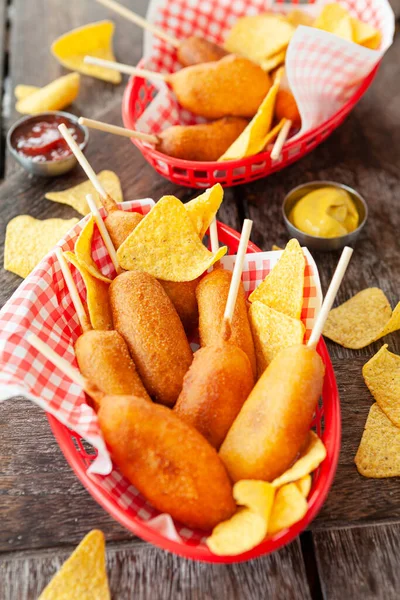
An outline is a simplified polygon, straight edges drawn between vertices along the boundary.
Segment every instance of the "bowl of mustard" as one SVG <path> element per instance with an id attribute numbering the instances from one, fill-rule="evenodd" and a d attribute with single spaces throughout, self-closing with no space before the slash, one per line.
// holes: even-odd
<path id="1" fill-rule="evenodd" d="M 322 251 L 340 250 L 345 246 L 353 246 L 365 224 L 368 216 L 368 210 L 366 202 L 358 192 L 346 185 L 329 181 L 315 181 L 298 186 L 288 193 L 283 202 L 283 217 L 287 228 L 291 236 L 297 238 L 301 244 L 311 249 Z"/>

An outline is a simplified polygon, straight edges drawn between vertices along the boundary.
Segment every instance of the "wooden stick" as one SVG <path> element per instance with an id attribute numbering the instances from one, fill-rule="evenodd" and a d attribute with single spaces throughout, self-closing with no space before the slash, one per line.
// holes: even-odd
<path id="1" fill-rule="evenodd" d="M 109 254 L 112 262 L 117 273 L 119 275 L 122 271 L 118 261 L 116 251 L 104 222 L 101 216 L 97 206 L 91 194 L 87 194 L 86 198 L 89 208 L 93 215 L 100 232 L 102 238 Z"/>
<path id="2" fill-rule="evenodd" d="M 112 61 L 110 61 L 87 55 L 83 58 L 85 63 L 99 66 L 113 70 L 130 75 L 133 75 L 147 79 L 159 79 L 168 82 L 171 76 L 167 74 L 160 73 L 143 69 L 129 65 Z"/>
<path id="3" fill-rule="evenodd" d="M 96 0 L 101 4 L 119 14 L 123 17 L 137 25 L 151 32 L 156 36 L 177 48 L 180 46 L 180 41 L 171 36 L 161 29 L 146 20 L 132 11 L 116 2 L 113 0 Z"/>
<path id="4" fill-rule="evenodd" d="M 68 361 L 62 358 L 44 342 L 34 334 L 30 333 L 26 338 L 29 343 L 43 356 L 52 363 L 59 369 L 70 379 L 83 389 L 85 390 L 87 386 L 87 382 L 78 370 L 70 365 Z"/>
<path id="5" fill-rule="evenodd" d="M 237 253 L 231 282 L 229 290 L 228 297 L 225 309 L 222 331 L 222 336 L 224 340 L 230 339 L 231 331 L 231 325 L 242 274 L 244 260 L 246 253 L 252 227 L 253 222 L 249 219 L 245 219 L 243 224 L 239 246 Z"/>
<path id="6" fill-rule="evenodd" d="M 209 229 L 211 246 L 211 250 L 214 254 L 218 251 L 219 247 L 219 243 L 216 218 L 214 218 L 210 225 Z"/>
<path id="7" fill-rule="evenodd" d="M 158 144 L 159 140 L 157 136 L 148 134 L 118 126 L 113 125 L 99 121 L 82 117 L 79 117 L 78 123 L 92 129 L 121 136 L 123 137 L 140 139 L 140 140 L 154 144 Z"/>
<path id="8" fill-rule="evenodd" d="M 285 144 L 291 128 L 292 124 L 292 120 L 287 120 L 280 131 L 274 145 L 270 155 L 272 160 L 276 160 L 280 157 L 282 150 L 283 145 Z"/>
<path id="9" fill-rule="evenodd" d="M 55 253 L 61 269 L 67 288 L 69 292 L 81 326 L 82 331 L 84 332 L 92 330 L 92 327 L 77 289 L 68 264 L 60 247 L 56 247 Z"/>
<path id="10" fill-rule="evenodd" d="M 348 265 L 353 252 L 352 248 L 346 246 L 343 250 L 342 254 L 335 271 L 321 308 L 319 312 L 310 337 L 307 346 L 311 348 L 315 348 L 322 333 L 325 323 L 334 301 L 338 290 L 340 286 Z"/>

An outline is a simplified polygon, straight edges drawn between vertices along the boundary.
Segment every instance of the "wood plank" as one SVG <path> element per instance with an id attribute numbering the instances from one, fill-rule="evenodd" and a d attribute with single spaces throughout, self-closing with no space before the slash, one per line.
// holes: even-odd
<path id="1" fill-rule="evenodd" d="M 52 0 L 50 6 L 48 0 L 37 0 L 30 2 L 23 0 L 14 0 L 13 4 L 10 40 L 10 83 L 12 92 L 17 84 L 21 83 L 42 86 L 67 72 L 52 55 L 50 49 L 52 43 L 57 37 L 74 28 L 103 19 L 111 19 L 116 25 L 116 33 L 114 39 L 114 49 L 118 60 L 135 65 L 141 57 L 142 30 L 102 6 L 93 0 L 86 2 L 79 0 Z M 82 75 L 80 95 L 68 111 L 78 115 L 82 114 L 94 118 L 117 98 L 121 99 L 127 78 L 118 86 Z M 147 2 L 143 0 L 127 0 L 124 4 L 143 16 L 147 9 Z M 14 98 L 11 99 L 7 128 L 20 117 L 14 108 Z M 7 156 L 7 174 L 9 175 L 21 169 L 11 156 Z M 115 123 L 122 124 L 120 114 Z"/>
<path id="2" fill-rule="evenodd" d="M 0 96 L 3 100 L 6 75 L 7 61 L 8 58 L 7 37 L 8 32 L 7 27 L 7 23 L 8 11 L 7 2 L 3 1 L 0 5 Z M 3 110 L 0 113 L 0 180 L 3 178 L 5 169 L 5 126 Z"/>
<path id="3" fill-rule="evenodd" d="M 400 573 L 399 564 L 400 542 L 400 524 L 343 529 L 314 534 L 314 543 L 323 597 L 330 600 L 342 600 L 346 598 L 363 598 L 363 600 L 398 600 L 400 591 Z"/>
<path id="4" fill-rule="evenodd" d="M 246 563 L 231 565 L 216 565 L 190 561 L 142 543 L 116 544 L 107 544 L 107 565 L 112 598 L 124 600 L 134 596 L 135 600 L 187 600 L 203 600 L 207 598 L 228 598 L 232 600 L 255 600 L 263 598 L 270 600 L 309 600 L 310 596 L 299 542 L 295 542 L 289 546 L 271 555 Z M 47 551 L 11 555 L 3 555 L 0 559 L 0 597 L 4 600 L 31 600 L 36 599 L 53 574 L 67 557 L 70 550 L 52 549 Z"/>

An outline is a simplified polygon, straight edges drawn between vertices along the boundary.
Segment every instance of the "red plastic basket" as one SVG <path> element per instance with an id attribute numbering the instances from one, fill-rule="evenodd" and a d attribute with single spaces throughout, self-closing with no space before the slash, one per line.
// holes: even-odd
<path id="1" fill-rule="evenodd" d="M 261 178 L 280 170 L 303 157 L 325 140 L 344 120 L 352 109 L 361 98 L 372 82 L 379 67 L 379 63 L 364 80 L 352 97 L 328 120 L 316 128 L 291 142 L 286 143 L 278 160 L 271 160 L 270 152 L 266 151 L 253 156 L 238 160 L 219 162 L 200 162 L 183 160 L 170 157 L 156 150 L 151 146 L 139 140 L 132 139 L 133 143 L 139 148 L 145 158 L 157 172 L 174 183 L 184 186 L 201 189 L 209 187 L 217 183 L 227 187 L 247 183 Z M 122 107 L 122 116 L 125 127 L 135 129 L 136 122 L 158 90 L 148 81 L 138 77 L 132 77 L 127 86 L 124 93 Z"/>
<path id="2" fill-rule="evenodd" d="M 322 506 L 332 483 L 338 462 L 341 438 L 341 426 L 339 397 L 334 373 L 325 342 L 321 339 L 318 349 L 326 368 L 322 397 L 316 413 L 314 426 L 326 446 L 327 457 L 313 477 L 313 484 L 308 502 L 309 506 L 306 516 L 293 526 L 266 540 L 252 550 L 237 556 L 217 556 L 211 553 L 205 544 L 195 546 L 183 541 L 179 542 L 168 539 L 152 528 L 131 509 L 123 509 L 113 496 L 87 475 L 87 469 L 95 456 L 86 450 L 81 438 L 51 415 L 47 415 L 54 435 L 68 462 L 79 479 L 98 503 L 112 516 L 134 534 L 155 545 L 187 558 L 209 562 L 228 563 L 245 561 L 274 551 L 293 540 L 314 518 Z M 227 245 L 231 254 L 236 254 L 241 234 L 218 222 L 218 233 L 221 244 Z M 253 253 L 261 251 L 250 242 L 247 251 Z"/>

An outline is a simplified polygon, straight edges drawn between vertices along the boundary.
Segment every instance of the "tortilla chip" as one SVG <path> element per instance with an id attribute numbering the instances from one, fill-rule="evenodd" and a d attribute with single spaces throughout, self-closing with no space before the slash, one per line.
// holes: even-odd
<path id="1" fill-rule="evenodd" d="M 286 49 L 281 51 L 274 55 L 260 61 L 260 65 L 265 72 L 269 72 L 281 65 L 285 62 L 286 54 Z"/>
<path id="2" fill-rule="evenodd" d="M 233 490 L 233 495 L 235 500 L 238 505 L 249 508 L 249 509 L 263 517 L 267 524 L 270 517 L 275 493 L 275 489 L 271 484 L 264 481 L 254 480 L 242 480 L 235 483 Z"/>
<path id="3" fill-rule="evenodd" d="M 320 14 L 314 22 L 313 26 L 322 30 L 332 33 L 349 41 L 353 41 L 352 24 L 348 11 L 339 4 L 334 3 L 332 4 L 328 4 L 324 6 Z"/>
<path id="4" fill-rule="evenodd" d="M 141 221 L 117 251 L 117 258 L 122 268 L 129 270 L 138 270 L 147 272 L 159 279 L 170 281 L 192 281 L 201 275 L 227 252 L 227 246 L 221 247 L 216 254 L 210 253 L 202 243 L 187 211 L 182 203 L 173 196 L 164 196 Z"/>
<path id="5" fill-rule="evenodd" d="M 256 301 L 251 304 L 249 311 L 249 316 L 256 353 L 258 377 L 262 374 L 275 356 L 283 349 L 295 345 L 303 343 L 305 328 L 304 324 L 300 320 L 295 319 L 273 309 L 261 302 Z"/>
<path id="6" fill-rule="evenodd" d="M 16 110 L 23 114 L 34 114 L 42 112 L 61 110 L 72 103 L 78 95 L 80 86 L 80 74 L 75 72 L 59 78 L 44 87 L 40 88 L 36 91 L 17 102 L 16 106 Z"/>
<path id="7" fill-rule="evenodd" d="M 309 441 L 306 447 L 301 454 L 300 458 L 284 473 L 272 482 L 272 486 L 277 488 L 289 483 L 296 482 L 305 477 L 317 469 L 320 464 L 325 460 L 327 453 L 323 443 L 316 433 L 310 430 L 309 437 Z"/>
<path id="8" fill-rule="evenodd" d="M 87 194 L 92 194 L 98 207 L 102 207 L 97 192 L 90 181 L 85 181 L 75 186 L 59 192 L 50 192 L 45 195 L 46 199 L 68 205 L 72 207 L 79 213 L 85 216 L 91 212 L 87 204 L 86 198 Z M 113 171 L 103 170 L 97 176 L 105 191 L 118 203 L 124 201 L 119 178 Z"/>
<path id="9" fill-rule="evenodd" d="M 19 215 L 11 220 L 7 225 L 5 243 L 4 264 L 4 268 L 24 278 L 35 268 L 44 257 L 66 234 L 79 220 L 75 218 L 67 220 L 56 218 L 44 220 L 39 220 L 27 215 Z"/>
<path id="10" fill-rule="evenodd" d="M 51 46 L 51 50 L 56 59 L 66 68 L 116 84 L 120 83 L 122 79 L 121 74 L 110 69 L 94 65 L 84 64 L 84 57 L 88 55 L 111 61 L 116 61 L 112 47 L 112 43 L 115 27 L 113 22 L 108 20 L 102 21 L 85 25 L 68 32 L 57 39 Z"/>
<path id="11" fill-rule="evenodd" d="M 283 69 L 274 82 L 260 106 L 256 114 L 240 135 L 219 159 L 219 161 L 240 159 L 245 157 L 254 155 L 263 150 L 270 139 L 267 139 L 268 133 L 270 132 L 274 114 L 275 102 L 283 72 Z M 283 123 L 279 125 L 282 127 Z"/>
<path id="12" fill-rule="evenodd" d="M 400 427 L 400 356 L 397 355 L 387 350 L 388 346 L 386 343 L 364 366 L 362 371 L 365 382 L 369 390 L 375 399 L 380 408 L 392 422 L 395 426 Z"/>
<path id="13" fill-rule="evenodd" d="M 289 23 L 295 27 L 301 25 L 308 26 L 312 26 L 314 20 L 308 13 L 295 9 L 286 15 L 286 18 Z"/>
<path id="14" fill-rule="evenodd" d="M 81 542 L 43 591 L 38 600 L 69 600 L 73 599 L 86 600 L 111 600 L 106 571 L 105 550 L 105 542 L 103 533 L 98 530 L 92 530 Z"/>
<path id="15" fill-rule="evenodd" d="M 377 403 L 371 406 L 361 441 L 355 459 L 355 463 L 360 474 L 366 477 L 373 478 L 377 478 L 396 477 L 400 476 L 400 429 L 396 427 L 379 407 Z"/>
<path id="16" fill-rule="evenodd" d="M 395 308 L 392 314 L 389 302 L 382 290 L 378 288 L 368 288 L 358 293 L 338 307 L 331 310 L 323 331 L 324 336 L 345 347 L 353 349 L 360 349 L 400 328 L 400 302 Z"/>
<path id="17" fill-rule="evenodd" d="M 224 192 L 222 186 L 218 183 L 217 183 L 202 194 L 184 205 L 192 221 L 193 225 L 201 240 L 202 239 L 216 215 L 222 202 Z"/>
<path id="18" fill-rule="evenodd" d="M 113 330 L 113 325 L 112 313 L 109 300 L 109 296 L 108 292 L 110 284 L 95 277 L 80 263 L 75 255 L 71 252 L 64 252 L 65 257 L 79 272 L 82 277 L 86 290 L 86 298 L 87 310 L 91 326 L 96 330 Z"/>
<path id="19" fill-rule="evenodd" d="M 382 37 L 381 32 L 370 25 L 359 20 L 355 18 L 351 18 L 352 27 L 353 35 L 353 41 L 356 43 L 364 46 L 371 49 L 378 49 L 382 41 Z"/>
<path id="20" fill-rule="evenodd" d="M 30 85 L 20 84 L 15 87 L 14 93 L 17 100 L 21 100 L 27 97 L 33 93 L 38 91 L 41 87 L 32 86 Z"/>
<path id="21" fill-rule="evenodd" d="M 311 490 L 312 483 L 312 479 L 311 475 L 307 475 L 295 482 L 295 483 L 301 493 L 304 497 L 305 498 L 307 498 Z"/>
<path id="22" fill-rule="evenodd" d="M 308 506 L 306 500 L 295 483 L 290 483 L 277 490 L 270 518 L 268 529 L 268 535 L 274 535 L 291 526 L 303 518 L 307 511 Z"/>
<path id="23" fill-rule="evenodd" d="M 228 520 L 220 523 L 214 528 L 211 536 L 205 542 L 213 554 L 224 556 L 225 555 L 234 556 L 250 550 L 262 542 L 266 535 L 267 531 L 267 525 L 265 519 L 255 512 L 247 508 L 241 508 Z"/>
<path id="24" fill-rule="evenodd" d="M 238 19 L 230 31 L 225 42 L 225 48 L 228 52 L 241 55 L 255 62 L 259 63 L 269 57 L 273 56 L 286 49 L 295 30 L 293 26 L 283 18 L 269 13 L 265 13 L 260 15 L 246 16 Z"/>
<path id="25" fill-rule="evenodd" d="M 272 251 L 281 251 L 285 250 L 283 248 L 278 246 L 275 244 L 273 244 L 271 248 Z"/>
<path id="26" fill-rule="evenodd" d="M 75 243 L 74 250 L 76 258 L 81 265 L 86 268 L 91 275 L 96 278 L 107 283 L 111 283 L 111 280 L 102 274 L 92 257 L 92 243 L 95 223 L 95 219 L 92 214 L 79 235 Z"/>
<path id="27" fill-rule="evenodd" d="M 252 293 L 249 297 L 250 302 L 259 301 L 279 312 L 281 312 L 295 319 L 300 319 L 303 303 L 304 272 L 306 263 L 303 251 L 296 239 L 292 239 L 288 243 L 279 261 L 265 279 Z"/>

